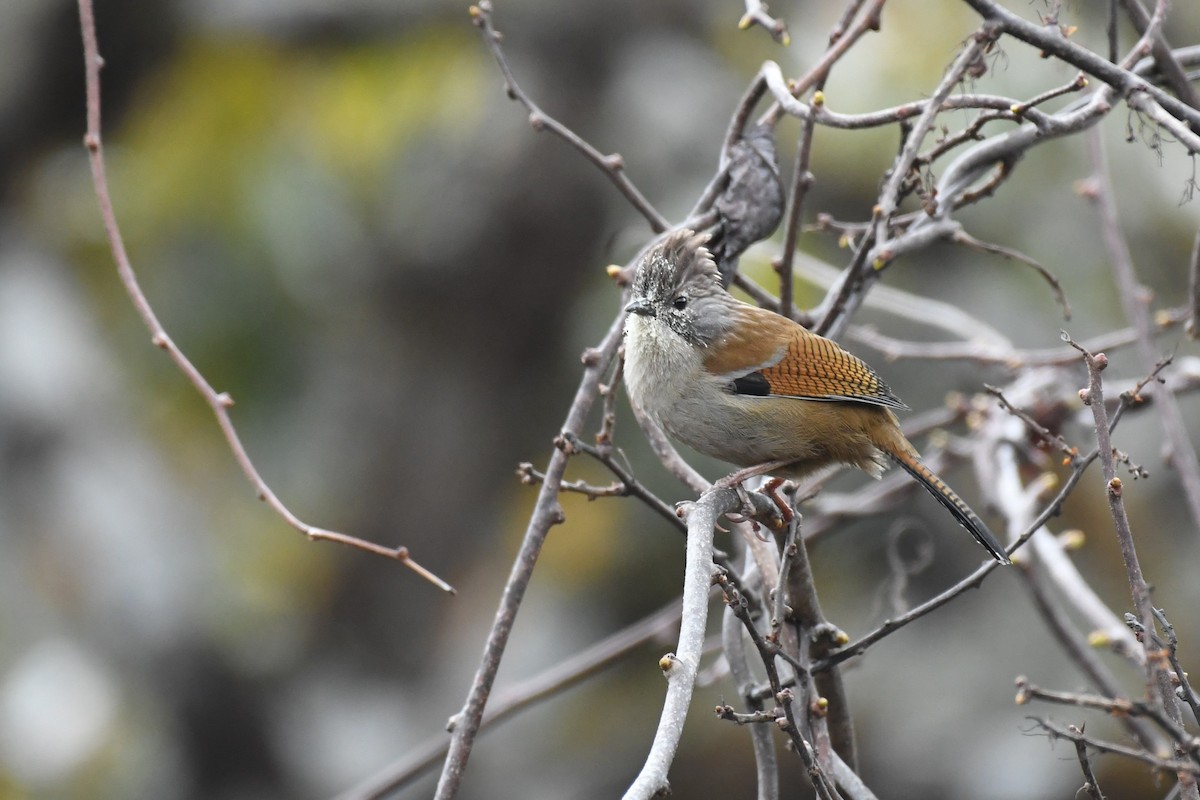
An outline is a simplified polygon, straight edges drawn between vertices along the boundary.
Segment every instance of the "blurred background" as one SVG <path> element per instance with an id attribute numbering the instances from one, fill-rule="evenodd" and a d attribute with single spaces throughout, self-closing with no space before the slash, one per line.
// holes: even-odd
<path id="1" fill-rule="evenodd" d="M 620 299 L 603 269 L 633 256 L 650 231 L 599 172 L 556 138 L 530 130 L 524 110 L 506 99 L 498 73 L 461 3 L 420 0 L 102 0 L 97 3 L 108 163 L 116 212 L 141 283 L 168 331 L 215 387 L 235 397 L 234 419 L 264 479 L 303 520 L 410 550 L 459 589 L 448 597 L 392 562 L 302 538 L 253 497 L 204 403 L 151 342 L 115 277 L 81 145 L 85 117 L 77 7 L 64 0 L 6 0 L 0 32 L 0 738 L 0 798 L 323 798 L 342 791 L 443 732 L 464 698 L 536 492 L 514 478 L 518 461 L 544 466 L 580 374 L 579 353 L 606 331 Z M 760 29 L 739 32 L 740 2 L 582 3 L 499 0 L 495 18 L 518 81 L 541 106 L 605 152 L 621 152 L 634 182 L 669 219 L 681 220 L 713 172 L 730 111 L 764 58 L 797 75 L 817 58 L 842 4 L 792 1 L 771 10 L 789 20 L 793 44 L 783 49 Z M 868 783 L 885 798 L 1069 798 L 1081 782 L 1072 749 L 1037 737 L 1012 699 L 1016 674 L 1063 690 L 1082 687 L 1013 575 L 995 574 L 982 588 L 881 644 L 846 671 Z M 961 215 L 972 234 L 1028 253 L 1059 275 L 1077 313 L 1068 324 L 1032 270 L 948 245 L 890 267 L 886 283 L 958 305 L 1028 348 L 1055 347 L 1064 324 L 1078 340 L 1125 325 L 1093 209 L 1074 189 L 1092 171 L 1080 137 L 1036 149 L 996 197 Z M 682 537 L 631 501 L 566 498 L 567 524 L 552 532 L 499 675 L 498 690 L 547 667 L 676 597 L 682 580 Z M 613 798 L 629 784 L 648 748 L 662 703 L 661 642 L 478 740 L 461 798 Z M 1156 309 L 1186 302 L 1186 261 L 1200 216 L 1185 191 L 1196 165 L 1119 108 L 1104 124 L 1124 228 Z M 981 555 L 934 502 L 917 494 L 900 514 L 850 523 L 812 550 L 826 615 L 857 638 L 885 618 L 886 531 L 895 524 L 934 532 L 935 564 L 912 580 L 905 598 L 917 603 L 969 572 Z M 853 49 L 826 87 L 832 109 L 859 112 L 927 97 L 978 21 L 961 3 L 897 0 L 885 7 L 883 31 Z M 1146 572 L 1180 631 L 1184 664 L 1200 665 L 1198 539 L 1173 475 L 1161 466 L 1161 427 L 1149 413 L 1123 423 L 1117 443 L 1152 472 L 1126 493 Z M 736 694 L 723 680 L 700 690 L 672 778 L 676 797 L 752 797 L 752 758 L 746 733 L 711 717 L 710 707 Z M 864 220 L 897 147 L 895 129 L 816 133 L 810 212 Z M 1054 527 L 1093 533 L 1078 560 L 1101 595 L 1120 614 L 1129 596 L 1095 468 Z M 855 347 L 916 410 L 1006 379 L 1003 368 L 902 361 Z M 1024 99 L 1072 79 L 1073 73 L 1008 40 L 977 88 Z M 671 501 L 687 497 L 651 458 L 621 400 L 616 438 L 645 482 Z M 1158 796 L 1142 769 L 1108 758 L 1095 764 L 1111 797 Z M 1063 15 L 1079 40 L 1101 51 L 1107 4 L 1072 4 Z M 1174 45 L 1200 42 L 1200 7 L 1176 2 L 1166 32 Z M 867 308 L 857 319 L 904 339 L 945 336 Z M 805 234 L 802 249 L 839 267 L 847 258 L 832 235 Z M 1145 374 L 1131 349 L 1110 353 L 1114 378 Z M 745 256 L 743 266 L 769 284 L 770 243 Z M 1163 351 L 1195 356 L 1197 345 L 1177 331 L 1159 340 Z M 965 467 L 947 475 L 969 500 L 981 497 Z M 788 169 L 798 127 L 780 125 L 780 152 Z M 567 475 L 607 483 L 603 472 L 578 458 Z M 789 796 L 807 796 L 798 768 L 785 775 Z M 1197 435 L 1197 398 L 1183 397 L 1184 415 Z M 400 796 L 430 796 L 434 774 Z M 801 303 L 816 303 L 822 290 L 801 284 Z M 1088 732 L 1121 736 L 1098 719 Z M 1044 5 L 1015 3 L 1030 18 Z M 723 466 L 696 461 L 714 479 Z"/>

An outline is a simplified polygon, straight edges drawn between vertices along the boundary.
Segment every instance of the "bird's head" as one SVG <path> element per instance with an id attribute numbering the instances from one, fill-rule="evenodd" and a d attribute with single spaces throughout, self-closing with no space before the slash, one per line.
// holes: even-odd
<path id="1" fill-rule="evenodd" d="M 631 301 L 625 310 L 646 320 L 643 324 L 659 324 L 695 346 L 708 346 L 730 323 L 729 305 L 736 301 L 722 288 L 716 264 L 705 245 L 710 236 L 685 229 L 680 229 L 672 232 L 648 251 L 638 266 L 632 287 Z"/>

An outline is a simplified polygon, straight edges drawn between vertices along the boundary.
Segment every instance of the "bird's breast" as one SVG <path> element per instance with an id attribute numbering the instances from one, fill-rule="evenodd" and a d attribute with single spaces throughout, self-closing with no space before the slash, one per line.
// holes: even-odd
<path id="1" fill-rule="evenodd" d="M 702 374 L 702 360 L 697 349 L 657 319 L 633 315 L 627 318 L 625 332 L 625 358 L 624 377 L 629 394 L 634 404 L 668 429 L 671 413 L 688 395 L 694 393 L 696 378 Z"/>

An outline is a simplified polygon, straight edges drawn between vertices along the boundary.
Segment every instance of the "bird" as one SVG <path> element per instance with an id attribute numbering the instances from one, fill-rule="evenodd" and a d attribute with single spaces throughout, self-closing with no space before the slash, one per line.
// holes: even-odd
<path id="1" fill-rule="evenodd" d="M 896 463 L 932 494 L 999 564 L 1011 563 L 1003 546 L 969 505 L 922 461 L 918 452 L 902 432 L 894 411 L 908 408 L 866 363 L 833 342 L 774 312 L 738 300 L 724 289 L 705 234 L 679 227 L 660 239 L 638 262 L 633 279 L 624 330 L 624 377 L 631 402 L 674 438 L 701 453 L 740 467 L 723 485 L 737 485 L 756 474 L 796 480 L 836 463 L 853 466 L 878 479 L 889 461 Z"/>

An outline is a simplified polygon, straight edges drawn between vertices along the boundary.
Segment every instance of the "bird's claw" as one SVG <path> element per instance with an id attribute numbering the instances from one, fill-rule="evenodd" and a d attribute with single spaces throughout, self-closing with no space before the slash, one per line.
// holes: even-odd
<path id="1" fill-rule="evenodd" d="M 770 478 L 762 488 L 762 493 L 766 495 L 775 505 L 779 511 L 785 525 L 790 524 L 795 515 L 791 505 L 780 496 L 777 491 L 786 481 L 780 478 Z"/>

